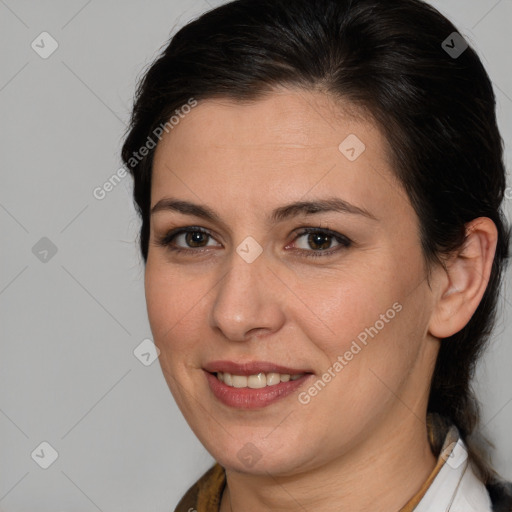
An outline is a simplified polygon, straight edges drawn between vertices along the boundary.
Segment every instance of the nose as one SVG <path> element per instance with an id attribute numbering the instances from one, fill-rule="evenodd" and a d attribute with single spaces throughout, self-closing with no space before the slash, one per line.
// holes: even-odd
<path id="1" fill-rule="evenodd" d="M 216 293 L 210 315 L 210 321 L 213 328 L 221 331 L 226 338 L 232 341 L 246 341 L 254 336 L 267 335 L 278 331 L 285 322 L 285 314 L 280 297 L 284 296 L 278 279 L 266 260 L 264 251 L 256 260 L 249 262 L 245 261 L 238 253 L 234 252 L 229 262 L 228 270 L 215 289 Z"/>

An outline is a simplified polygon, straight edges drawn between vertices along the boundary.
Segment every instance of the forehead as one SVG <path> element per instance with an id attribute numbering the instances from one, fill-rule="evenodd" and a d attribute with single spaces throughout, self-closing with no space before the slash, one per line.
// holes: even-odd
<path id="1" fill-rule="evenodd" d="M 226 98 L 204 99 L 187 114 L 182 116 L 178 124 L 169 134 L 165 134 L 160 147 L 169 143 L 183 150 L 190 150 L 199 144 L 213 146 L 218 149 L 228 149 L 229 145 L 251 149 L 262 149 L 275 150 L 305 146 L 305 149 L 339 144 L 344 130 L 351 128 L 372 139 L 379 136 L 377 128 L 368 114 L 346 102 L 337 101 L 323 93 L 303 90 L 286 90 L 278 89 L 257 100 L 249 102 L 242 102 Z"/>
<path id="2" fill-rule="evenodd" d="M 343 191 L 345 197 L 351 196 L 367 204 L 378 202 L 390 187 L 398 189 L 398 184 L 389 164 L 387 142 L 370 117 L 352 105 L 338 101 L 320 92 L 280 90 L 252 102 L 240 102 L 224 98 L 202 100 L 169 131 L 158 144 L 154 158 L 152 186 L 152 205 L 166 192 L 181 193 L 191 199 L 202 198 L 206 203 L 208 196 L 235 193 L 248 204 L 276 202 L 280 199 L 296 200 L 313 189 L 316 194 Z"/>

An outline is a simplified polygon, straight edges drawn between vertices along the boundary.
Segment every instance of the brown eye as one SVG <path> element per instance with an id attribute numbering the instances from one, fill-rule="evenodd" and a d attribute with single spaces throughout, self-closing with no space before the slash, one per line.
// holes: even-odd
<path id="1" fill-rule="evenodd" d="M 157 241 L 157 244 L 177 252 L 204 248 L 217 245 L 211 234 L 202 228 L 190 226 L 192 227 L 174 229 Z"/>
<path id="2" fill-rule="evenodd" d="M 316 233 L 314 234 L 310 233 L 307 237 L 307 242 L 311 248 L 315 250 L 324 249 L 329 249 L 331 245 L 333 238 L 332 236 L 321 233 Z"/>
<path id="3" fill-rule="evenodd" d="M 306 228 L 299 233 L 294 241 L 294 245 L 306 256 L 320 256 L 329 255 L 338 252 L 351 246 L 352 241 L 342 234 L 330 230 L 315 228 Z M 302 241 L 298 243 L 297 241 L 302 239 Z"/>
<path id="4" fill-rule="evenodd" d="M 205 242 L 209 241 L 206 239 L 210 236 L 204 232 L 198 231 L 189 231 L 175 238 L 179 239 L 179 238 L 184 235 L 184 239 L 186 244 L 190 247 L 203 247 Z"/>

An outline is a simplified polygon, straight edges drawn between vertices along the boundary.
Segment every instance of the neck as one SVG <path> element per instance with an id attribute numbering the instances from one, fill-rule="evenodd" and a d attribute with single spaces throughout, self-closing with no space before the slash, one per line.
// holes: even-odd
<path id="1" fill-rule="evenodd" d="M 400 510 L 418 491 L 436 466 L 436 460 L 429 445 L 426 425 L 422 424 L 417 417 L 409 412 L 400 423 L 394 422 L 397 426 L 391 436 L 388 425 L 386 432 L 374 432 L 361 444 L 342 456 L 324 465 L 288 476 L 270 475 L 253 475 L 230 470 L 226 470 L 226 487 L 222 497 L 220 512 L 255 512 L 276 511 L 281 512 L 320 509 L 324 512 L 347 511 L 356 512 Z"/>

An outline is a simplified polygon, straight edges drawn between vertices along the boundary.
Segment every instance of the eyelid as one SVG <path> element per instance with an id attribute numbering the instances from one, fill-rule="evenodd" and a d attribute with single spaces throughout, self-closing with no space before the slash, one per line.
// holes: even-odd
<path id="1" fill-rule="evenodd" d="M 210 230 L 199 226 L 182 226 L 170 230 L 166 232 L 163 236 L 157 238 L 157 244 L 166 247 L 171 248 L 171 243 L 179 236 L 191 232 L 200 232 L 205 234 L 211 238 L 219 243 L 216 239 L 212 234 Z M 197 251 L 204 248 L 186 248 L 178 247 L 177 250 L 181 249 L 185 251 L 189 250 L 193 251 Z"/>
<path id="2" fill-rule="evenodd" d="M 308 226 L 295 229 L 295 235 L 293 239 L 285 248 L 289 247 L 292 244 L 299 238 L 307 234 L 314 233 L 319 233 L 324 234 L 334 239 L 339 244 L 333 248 L 322 250 L 296 249 L 296 251 L 306 256 L 314 256 L 312 257 L 327 256 L 339 252 L 343 249 L 347 249 L 352 246 L 353 242 L 350 238 L 338 232 L 325 227 L 315 226 Z M 219 243 L 209 230 L 200 226 L 180 226 L 169 231 L 157 239 L 156 244 L 176 253 L 183 252 L 191 254 L 203 253 L 210 245 L 194 248 L 189 247 L 173 246 L 172 242 L 180 235 L 192 232 L 201 232 Z"/>
<path id="3" fill-rule="evenodd" d="M 308 257 L 310 256 L 315 257 L 328 256 L 340 252 L 341 250 L 350 248 L 353 244 L 352 240 L 343 234 L 325 227 L 304 227 L 298 229 L 298 232 L 291 243 L 295 243 L 298 238 L 311 233 L 318 233 L 326 235 L 330 237 L 336 241 L 339 244 L 333 248 L 322 250 L 318 250 L 296 249 Z M 290 245 L 289 243 L 286 247 Z"/>

